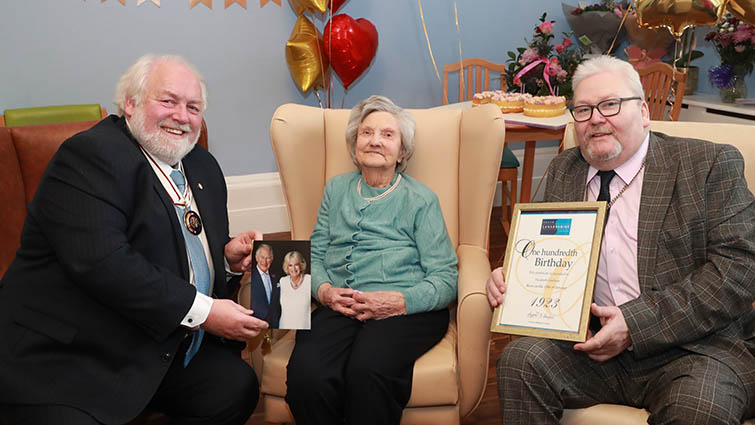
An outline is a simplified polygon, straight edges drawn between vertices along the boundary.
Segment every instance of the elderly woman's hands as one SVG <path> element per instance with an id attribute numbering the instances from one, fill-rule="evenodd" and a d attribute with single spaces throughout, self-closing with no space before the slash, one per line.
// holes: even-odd
<path id="1" fill-rule="evenodd" d="M 357 291 L 347 288 L 336 288 L 326 281 L 318 288 L 317 295 L 321 303 L 329 308 L 346 316 L 351 317 L 355 317 L 356 313 L 352 308 L 354 303 L 353 294 Z"/>
<path id="2" fill-rule="evenodd" d="M 502 271 L 502 267 L 499 267 L 491 272 L 491 274 L 486 283 L 486 292 L 489 303 L 493 308 L 503 303 L 503 295 L 506 290 L 506 282 Z"/>
<path id="3" fill-rule="evenodd" d="M 390 291 L 362 292 L 347 288 L 336 288 L 326 281 L 318 289 L 318 298 L 323 305 L 346 316 L 355 318 L 361 321 L 372 319 L 378 320 L 398 315 L 406 314 L 406 306 L 404 298 L 400 292 Z"/>
<path id="4" fill-rule="evenodd" d="M 357 291 L 351 296 L 355 302 L 352 307 L 356 314 L 356 318 L 361 321 L 372 319 L 383 319 L 394 316 L 406 314 L 406 306 L 404 297 L 400 292 L 394 291 L 387 291 L 365 292 Z"/>

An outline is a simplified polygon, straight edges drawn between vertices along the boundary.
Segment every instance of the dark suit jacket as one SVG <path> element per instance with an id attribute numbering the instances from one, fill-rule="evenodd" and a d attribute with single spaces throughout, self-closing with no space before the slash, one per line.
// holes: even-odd
<path id="1" fill-rule="evenodd" d="M 659 133 L 651 133 L 642 190 L 638 228 L 637 264 L 641 294 L 639 298 L 620 306 L 628 326 L 635 358 L 642 359 L 678 348 L 716 358 L 736 371 L 751 392 L 755 387 L 755 319 L 752 303 L 755 298 L 755 200 L 748 188 L 743 174 L 744 166 L 741 154 L 731 146 L 690 139 L 675 138 Z M 576 147 L 555 158 L 547 177 L 546 202 L 583 201 L 588 165 Z"/>
<path id="2" fill-rule="evenodd" d="M 271 270 L 268 270 L 271 280 L 272 289 L 270 302 L 268 303 L 267 297 L 262 278 L 257 268 L 252 266 L 251 277 L 251 309 L 254 311 L 253 316 L 268 322 L 271 328 L 279 328 L 279 322 L 281 313 L 280 298 L 280 289 L 279 282 L 280 276 L 273 274 Z"/>
<path id="3" fill-rule="evenodd" d="M 51 160 L 28 210 L 19 251 L 0 285 L 0 404 L 61 404 L 78 407 L 105 423 L 124 423 L 138 414 L 151 399 L 188 331 L 179 325 L 194 300 L 196 290 L 189 282 L 188 260 L 180 225 L 171 200 L 127 129 L 124 119 L 111 115 L 92 128 L 67 140 Z M 227 299 L 234 288 L 225 279 L 223 254 L 229 237 L 225 181 L 216 160 L 199 145 L 182 160 L 204 223 L 215 272 L 214 297 Z"/>

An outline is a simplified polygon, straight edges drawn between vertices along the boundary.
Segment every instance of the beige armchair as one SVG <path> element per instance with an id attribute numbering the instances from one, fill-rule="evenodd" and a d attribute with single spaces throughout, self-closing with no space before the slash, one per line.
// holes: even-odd
<path id="1" fill-rule="evenodd" d="M 739 149 L 745 159 L 745 176 L 750 190 L 755 191 L 755 134 L 755 125 L 715 123 L 660 121 L 651 121 L 651 130 L 658 131 L 672 136 L 705 139 L 715 142 L 733 145 Z M 626 425 L 646 424 L 649 413 L 645 410 L 632 407 L 608 404 L 601 404 L 583 409 L 565 410 L 561 423 L 565 425 L 601 425 L 605 424 Z M 569 123 L 565 131 L 564 140 L 564 149 L 568 149 L 577 145 L 573 123 Z M 743 425 L 755 425 L 755 417 L 746 421 Z"/>
<path id="2" fill-rule="evenodd" d="M 479 404 L 484 390 L 488 369 L 489 329 L 492 316 L 485 294 L 485 283 L 491 271 L 487 253 L 490 215 L 503 146 L 505 128 L 500 110 L 490 104 L 479 108 L 411 110 L 416 120 L 416 149 L 406 172 L 420 180 L 438 195 L 449 234 L 459 259 L 458 300 L 452 307 L 451 323 L 445 338 L 416 362 L 411 397 L 400 422 L 405 425 L 435 423 L 457 424 Z M 355 169 L 347 150 L 344 135 L 349 112 L 288 104 L 278 108 L 271 122 L 271 137 L 289 212 L 293 239 L 308 239 L 312 232 L 325 183 L 332 176 Z M 286 393 L 286 366 L 294 345 L 294 332 L 290 332 L 274 344 L 270 353 L 264 356 L 261 391 L 266 423 L 292 423 L 293 419 L 284 397 Z"/>

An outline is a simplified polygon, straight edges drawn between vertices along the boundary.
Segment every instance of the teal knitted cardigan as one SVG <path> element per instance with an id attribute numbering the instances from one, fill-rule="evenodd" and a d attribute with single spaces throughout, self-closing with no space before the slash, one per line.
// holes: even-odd
<path id="1" fill-rule="evenodd" d="M 313 296 L 317 299 L 317 290 L 323 282 L 330 282 L 334 287 L 343 288 L 349 287 L 361 291 L 397 291 L 403 294 L 408 314 L 437 310 L 447 307 L 457 295 L 457 258 L 448 235 L 437 197 L 431 190 L 416 180 L 404 174 L 397 187 L 383 199 L 368 202 L 364 198 L 377 196 L 389 188 L 375 189 L 362 181 L 362 196 L 357 193 L 357 185 L 362 177 L 360 171 L 334 176 L 327 182 L 311 239 L 312 287 Z M 395 174 L 391 186 L 397 180 Z"/>

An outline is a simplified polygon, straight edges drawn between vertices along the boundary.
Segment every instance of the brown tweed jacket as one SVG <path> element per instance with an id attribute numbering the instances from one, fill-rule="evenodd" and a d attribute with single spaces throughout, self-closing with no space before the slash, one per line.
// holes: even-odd
<path id="1" fill-rule="evenodd" d="M 744 165 L 742 155 L 732 146 L 691 139 L 676 138 L 651 131 L 642 191 L 638 229 L 637 265 L 641 296 L 620 307 L 627 323 L 636 360 L 642 360 L 678 348 L 718 359 L 736 371 L 754 398 L 755 380 L 755 315 L 752 304 L 755 299 L 755 199 L 747 187 L 743 173 Z M 547 176 L 545 200 L 549 202 L 580 201 L 584 199 L 588 165 L 578 148 L 572 148 L 554 159 Z"/>

